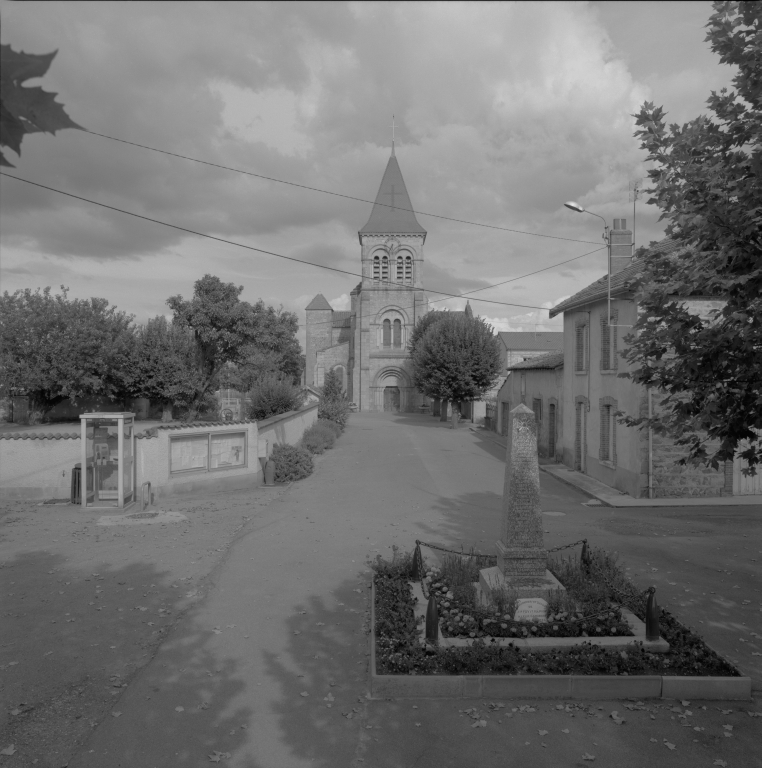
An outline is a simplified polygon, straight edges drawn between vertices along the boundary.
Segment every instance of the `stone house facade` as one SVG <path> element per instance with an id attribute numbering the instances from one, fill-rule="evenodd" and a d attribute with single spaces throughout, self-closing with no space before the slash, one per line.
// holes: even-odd
<path id="1" fill-rule="evenodd" d="M 424 397 L 413 388 L 407 345 L 410 333 L 417 320 L 428 311 L 428 302 L 423 289 L 423 247 L 427 233 L 417 221 L 393 148 L 368 221 L 358 232 L 361 250 L 362 280 L 350 293 L 351 307 L 348 312 L 335 312 L 323 295 L 319 293 L 306 308 L 306 362 L 305 381 L 306 385 L 321 386 L 326 372 L 335 369 L 341 373 L 347 396 L 362 411 L 392 411 L 415 412 L 424 404 Z"/>
<path id="2" fill-rule="evenodd" d="M 618 423 L 616 414 L 620 411 L 630 415 L 644 415 L 655 408 L 658 395 L 619 375 L 632 368 L 621 356 L 627 335 L 637 319 L 638 303 L 632 285 L 642 265 L 631 256 L 631 232 L 626 229 L 626 220 L 619 219 L 612 230 L 611 297 L 609 318 L 608 274 L 550 310 L 550 318 L 562 313 L 564 322 L 563 375 L 558 400 L 563 404 L 561 432 L 564 436 L 557 451 L 563 463 L 635 498 L 679 498 L 697 496 L 716 497 L 734 494 L 734 472 L 733 461 L 717 471 L 701 466 L 680 466 L 675 462 L 686 453 L 670 439 L 643 429 L 631 428 Z M 684 301 L 690 311 L 700 314 L 721 304 L 721 300 L 693 297 Z M 651 249 L 667 254 L 682 247 L 676 242 L 666 238 Z"/>
<path id="3" fill-rule="evenodd" d="M 563 433 L 563 382 L 564 356 L 562 350 L 537 356 L 525 361 L 518 362 L 509 367 L 511 374 L 506 378 L 497 395 L 496 420 L 496 430 L 499 434 L 507 435 L 510 411 L 520 404 L 525 404 L 533 410 L 538 428 L 538 452 L 541 457 L 559 461 L 562 455 Z"/>

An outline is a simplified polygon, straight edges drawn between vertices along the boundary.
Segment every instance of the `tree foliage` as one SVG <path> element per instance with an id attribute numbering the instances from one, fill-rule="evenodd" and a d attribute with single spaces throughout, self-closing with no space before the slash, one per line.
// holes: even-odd
<path id="1" fill-rule="evenodd" d="M 0 71 L 0 145 L 9 148 L 20 156 L 22 138 L 28 133 L 43 132 L 53 133 L 64 128 L 82 128 L 69 118 L 61 104 L 55 101 L 56 93 L 46 92 L 40 87 L 27 87 L 22 84 L 27 80 L 44 76 L 57 52 L 39 55 L 15 51 L 8 45 L 0 45 L 1 66 Z M 0 150 L 0 166 L 14 167 L 5 157 Z"/>
<path id="2" fill-rule="evenodd" d="M 762 180 L 762 6 L 757 2 L 715 2 L 706 38 L 722 63 L 738 66 L 733 91 L 712 92 L 707 102 L 710 113 L 681 126 L 666 126 L 664 109 L 646 102 L 636 116 L 636 134 L 654 167 L 649 172 L 653 196 L 648 202 L 661 208 L 668 236 L 684 247 L 670 252 L 652 248 L 643 258 L 644 270 L 637 283 L 641 312 L 623 356 L 636 367 L 628 374 L 634 381 L 662 392 L 659 411 L 650 418 L 626 418 L 629 425 L 649 425 L 687 447 L 686 461 L 703 462 L 717 468 L 720 462 L 733 459 L 741 441 L 748 441 L 742 455 L 753 468 L 762 458 L 757 430 L 762 430 Z M 678 297 L 705 296 L 721 298 L 725 303 L 710 319 L 691 312 Z M 719 441 L 719 449 L 707 451 L 707 440 Z"/>
<path id="3" fill-rule="evenodd" d="M 443 317 L 448 313 L 444 311 L 430 311 L 420 317 L 413 327 L 408 344 L 408 348 L 411 355 L 413 354 L 419 342 L 423 337 L 429 327 Z"/>
<path id="4" fill-rule="evenodd" d="M 324 381 L 321 392 L 323 398 L 329 401 L 344 400 L 344 395 L 342 385 L 342 377 L 337 370 L 332 370 L 324 375 Z"/>
<path id="5" fill-rule="evenodd" d="M 196 363 L 199 379 L 194 397 L 190 405 L 189 418 L 193 418 L 194 411 L 202 402 L 205 394 L 219 379 L 220 374 L 224 372 L 224 384 L 247 392 L 258 381 L 273 375 L 286 375 L 293 381 L 297 380 L 301 371 L 300 348 L 295 336 L 298 326 L 297 315 L 268 307 L 261 300 L 254 305 L 239 299 L 243 288 L 230 283 L 223 283 L 218 277 L 207 274 L 195 283 L 193 298 L 187 301 L 177 294 L 166 301 L 179 325 L 192 330 L 196 348 Z"/>
<path id="6" fill-rule="evenodd" d="M 160 402 L 164 407 L 163 420 L 168 421 L 172 419 L 172 406 L 188 406 L 200 385 L 199 374 L 195 364 L 195 346 L 192 334 L 185 328 L 170 322 L 163 316 L 157 316 L 135 330 L 135 342 L 130 363 L 125 373 L 126 382 L 131 394 Z"/>
<path id="7" fill-rule="evenodd" d="M 415 342 L 411 356 L 414 386 L 425 395 L 458 402 L 479 397 L 492 387 L 498 378 L 501 367 L 499 342 L 491 327 L 480 318 L 473 318 L 465 314 L 443 312 L 441 316 L 429 322 L 428 327 Z"/>
<path id="8" fill-rule="evenodd" d="M 109 305 L 107 300 L 100 298 L 68 300 L 68 289 L 62 286 L 61 293 L 53 296 L 49 287 L 41 291 L 19 290 L 12 294 L 5 291 L 0 300 L 0 386 L 5 394 L 14 389 L 24 390 L 29 397 L 31 411 L 43 415 L 58 403 L 68 398 L 75 400 L 85 396 L 98 395 L 114 398 L 122 397 L 128 386 L 124 376 L 134 353 L 133 318 Z"/>

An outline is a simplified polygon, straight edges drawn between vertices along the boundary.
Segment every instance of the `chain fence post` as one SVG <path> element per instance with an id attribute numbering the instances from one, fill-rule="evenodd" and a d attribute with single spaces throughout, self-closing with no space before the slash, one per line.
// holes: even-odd
<path id="1" fill-rule="evenodd" d="M 433 645 L 438 645 L 438 613 L 436 600 L 434 595 L 432 592 L 429 598 L 426 615 L 426 641 Z"/>
<path id="2" fill-rule="evenodd" d="M 590 553 L 587 540 L 584 538 L 581 554 L 581 565 L 586 574 L 590 575 L 590 567 L 592 559 Z"/>
<path id="3" fill-rule="evenodd" d="M 421 581 L 423 578 L 423 574 L 422 557 L 420 547 L 420 542 L 416 539 L 416 546 L 413 555 L 413 568 L 411 577 L 412 581 Z"/>
<path id="4" fill-rule="evenodd" d="M 659 620 L 660 610 L 656 601 L 655 594 L 655 587 L 652 586 L 647 589 L 648 595 L 646 606 L 646 641 L 657 641 L 660 637 Z"/>

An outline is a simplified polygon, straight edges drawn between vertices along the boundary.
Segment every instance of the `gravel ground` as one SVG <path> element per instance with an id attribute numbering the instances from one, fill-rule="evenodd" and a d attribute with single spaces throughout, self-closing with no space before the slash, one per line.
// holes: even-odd
<path id="1" fill-rule="evenodd" d="M 98 525 L 99 517 L 115 518 L 72 505 L 40 506 L 38 502 L 5 502 L 0 505 L 0 753 L 11 745 L 37 768 L 62 768 L 117 702 L 137 671 L 151 660 L 169 630 L 190 606 L 201 600 L 214 582 L 216 568 L 235 539 L 243 533 L 259 508 L 283 493 L 284 486 L 191 497 L 176 497 L 149 510 L 179 513 L 177 522 L 158 522 L 163 516 L 132 525 Z"/>

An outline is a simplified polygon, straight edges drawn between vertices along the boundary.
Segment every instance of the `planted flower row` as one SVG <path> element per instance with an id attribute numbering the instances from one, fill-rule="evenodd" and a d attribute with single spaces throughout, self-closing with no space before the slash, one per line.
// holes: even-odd
<path id="1" fill-rule="evenodd" d="M 464 647 L 423 647 L 419 641 L 419 631 L 414 613 L 415 603 L 411 588 L 412 556 L 395 551 L 393 562 L 385 561 L 379 556 L 370 564 L 374 571 L 375 605 L 376 674 L 474 675 L 493 674 L 606 675 L 662 675 L 735 677 L 741 675 L 736 669 L 707 646 L 703 640 L 666 611 L 662 612 L 660 623 L 661 634 L 670 643 L 670 650 L 663 654 L 649 653 L 638 643 L 634 643 L 625 650 L 607 649 L 583 640 L 570 649 L 539 653 L 523 653 L 515 646 L 498 646 L 491 637 L 477 635 L 471 645 Z M 445 591 L 444 598 L 451 592 L 455 599 L 460 589 L 456 588 Z"/>

